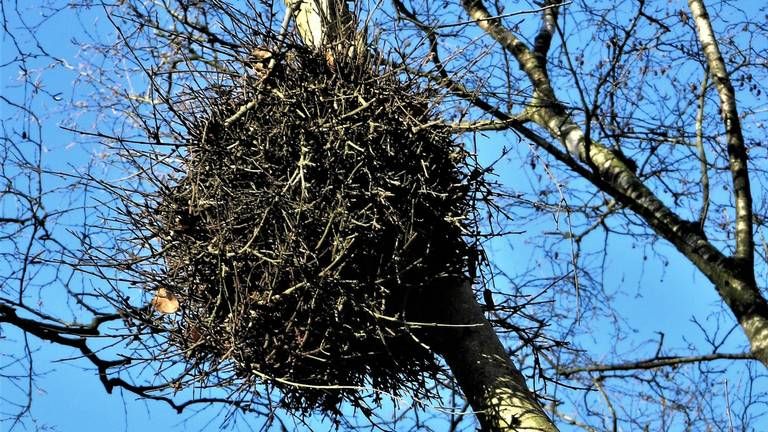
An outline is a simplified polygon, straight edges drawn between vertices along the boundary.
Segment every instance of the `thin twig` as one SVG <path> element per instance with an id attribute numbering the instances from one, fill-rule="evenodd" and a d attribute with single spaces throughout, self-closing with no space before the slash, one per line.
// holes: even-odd
<path id="1" fill-rule="evenodd" d="M 646 370 L 692 363 L 721 360 L 757 360 L 751 353 L 714 353 L 712 354 L 683 357 L 660 357 L 632 362 L 615 364 L 587 366 L 560 370 L 559 374 L 567 377 L 578 373 L 591 372 L 605 372 L 618 371 L 641 370 Z"/>
<path id="2" fill-rule="evenodd" d="M 472 19 L 455 23 L 432 26 L 433 29 L 440 29 L 460 26 L 477 23 L 484 21 L 496 20 L 520 15 L 531 14 L 548 10 L 548 9 L 557 8 L 571 4 L 573 1 L 568 1 L 560 3 L 544 6 L 539 8 L 513 12 L 492 16 L 485 17 L 476 19 Z"/>

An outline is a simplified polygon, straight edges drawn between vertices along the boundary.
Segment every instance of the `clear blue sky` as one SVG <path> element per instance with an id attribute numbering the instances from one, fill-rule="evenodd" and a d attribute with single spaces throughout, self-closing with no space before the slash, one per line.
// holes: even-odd
<path id="1" fill-rule="evenodd" d="M 36 382 L 32 409 L 35 426 L 44 429 L 50 426 L 61 432 L 116 431 L 154 431 L 217 430 L 221 420 L 220 410 L 211 409 L 198 416 L 179 416 L 170 408 L 160 403 L 137 401 L 134 396 L 117 392 L 108 396 L 95 375 L 85 361 L 56 362 L 74 355 L 71 351 L 40 342 L 31 342 L 39 350 L 34 357 L 37 370 L 45 373 Z M 664 331 L 668 341 L 680 346 L 683 339 L 695 340 L 700 334 L 691 320 L 693 316 L 703 320 L 720 301 L 708 281 L 667 244 L 657 244 L 656 252 L 667 257 L 671 263 L 665 268 L 651 254 L 646 262 L 644 248 L 632 249 L 629 240 L 613 238 L 609 244 L 609 272 L 604 276 L 606 290 L 623 292 L 618 308 L 624 311 L 624 319 L 642 335 L 640 339 L 653 337 L 655 331 Z M 41 43 L 52 56 L 67 60 L 67 65 L 44 68 L 51 58 L 29 61 L 30 69 L 42 69 L 41 78 L 45 91 L 55 96 L 36 96 L 36 108 L 46 113 L 41 131 L 46 148 L 43 156 L 46 166 L 67 170 L 85 166 L 100 150 L 95 144 L 83 144 L 78 137 L 57 127 L 71 117 L 69 101 L 79 99 L 84 88 L 72 85 L 79 71 L 79 53 L 71 41 L 84 38 L 84 31 L 111 31 L 96 7 L 92 12 L 76 18 L 72 11 L 64 11 L 45 22 L 37 33 Z M 541 232 L 559 229 L 553 217 L 537 226 L 525 226 L 526 233 L 496 242 L 488 248 L 489 258 L 498 263 L 510 274 L 520 274 L 533 268 L 540 257 L 532 246 L 541 240 Z M 514 168 L 519 161 L 512 160 L 496 170 L 505 185 L 528 185 L 525 173 Z M 514 144 L 493 135 L 480 139 L 481 158 L 493 160 L 501 146 Z M 6 67 L 1 70 L 2 94 L 12 98 L 24 90 L 15 86 L 16 70 Z M 4 325 L 1 351 L 22 349 L 21 333 Z M 597 338 L 590 342 L 596 351 L 607 350 L 618 341 Z M 593 236 L 583 247 L 588 250 L 599 250 L 604 247 L 601 237 Z M 737 330 L 729 343 L 734 352 L 745 339 Z M 6 36 L 3 40 L 3 62 L 8 62 L 9 40 Z M 1 390 L 3 397 L 12 397 L 16 391 L 5 384 Z M 94 118 L 80 117 L 80 126 L 93 125 Z M 60 196 L 51 196 L 46 205 L 55 207 Z M 14 128 L 19 132 L 27 127 L 20 121 Z M 48 188 L 58 180 L 49 176 Z M 549 276 L 547 268 L 541 268 L 541 276 Z M 9 112 L 2 112 L 2 118 L 9 117 Z M 65 310 L 69 305 L 55 305 Z M 38 17 L 27 17 L 31 22 Z"/>

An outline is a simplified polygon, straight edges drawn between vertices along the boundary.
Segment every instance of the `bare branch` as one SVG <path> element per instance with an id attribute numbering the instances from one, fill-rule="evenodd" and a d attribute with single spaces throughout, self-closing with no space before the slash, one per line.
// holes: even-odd
<path id="1" fill-rule="evenodd" d="M 704 147 L 703 136 L 703 125 L 704 117 L 705 99 L 709 83 L 709 67 L 706 66 L 702 80 L 700 92 L 698 100 L 698 107 L 696 119 L 696 145 L 700 162 L 702 191 L 701 206 L 699 214 L 699 225 L 702 231 L 704 230 L 710 203 L 710 194 L 707 155 Z"/>
<path id="2" fill-rule="evenodd" d="M 624 363 L 570 368 L 560 370 L 559 373 L 566 377 L 579 373 L 608 372 L 657 369 L 663 367 L 670 367 L 693 363 L 697 363 L 720 360 L 757 360 L 753 354 L 749 353 L 715 353 L 705 355 L 677 357 L 655 357 L 650 359 Z"/>
<path id="3" fill-rule="evenodd" d="M 723 122 L 725 126 L 727 139 L 727 149 L 733 184 L 736 215 L 736 247 L 735 258 L 742 261 L 745 269 L 752 269 L 754 261 L 754 243 L 752 227 L 752 198 L 748 173 L 748 159 L 738 112 L 735 92 L 708 15 L 702 0 L 689 0 L 688 2 L 694 19 L 703 51 L 720 98 Z"/>
<path id="4" fill-rule="evenodd" d="M 544 2 L 544 6 L 542 9 L 542 22 L 541 27 L 534 41 L 533 51 L 539 56 L 540 64 L 544 67 L 546 63 L 546 59 L 557 24 L 557 22 L 559 7 L 563 5 L 552 0 L 548 0 Z"/>
<path id="5" fill-rule="evenodd" d="M 481 18 L 477 18 L 470 20 L 447 24 L 438 25 L 433 27 L 434 29 L 438 29 L 463 26 L 470 24 L 476 24 L 483 21 L 494 20 L 528 14 L 532 14 L 538 12 L 547 12 L 550 10 L 556 9 L 562 6 L 567 5 L 572 3 L 572 1 L 561 2 L 557 3 L 549 1 L 546 3 L 551 3 L 538 8 L 518 11 L 490 16 L 491 15 Z"/>

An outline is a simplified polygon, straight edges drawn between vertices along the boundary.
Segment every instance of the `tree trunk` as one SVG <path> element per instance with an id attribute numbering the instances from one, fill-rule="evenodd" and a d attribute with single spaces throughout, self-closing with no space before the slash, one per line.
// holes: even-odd
<path id="1" fill-rule="evenodd" d="M 361 55 L 365 49 L 364 35 L 357 31 L 357 21 L 349 10 L 345 0 L 285 0 L 286 7 L 294 15 L 297 31 L 305 44 L 325 54 L 333 57 Z"/>
<path id="2" fill-rule="evenodd" d="M 484 316 L 480 306 L 477 302 L 469 282 L 459 282 L 453 287 L 441 287 L 439 295 L 433 294 L 423 302 L 431 307 L 423 313 L 432 322 L 441 323 L 438 327 L 426 330 L 424 334 L 425 341 L 445 359 L 459 385 L 475 412 L 484 431 L 539 431 L 554 432 L 558 430 L 545 413 L 532 392 L 528 390 L 523 376 L 513 364 L 495 332 Z"/>

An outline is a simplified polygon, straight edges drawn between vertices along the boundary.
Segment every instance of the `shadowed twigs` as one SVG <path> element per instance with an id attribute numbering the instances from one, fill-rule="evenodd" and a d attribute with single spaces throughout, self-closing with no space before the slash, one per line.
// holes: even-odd
<path id="1" fill-rule="evenodd" d="M 432 352 L 413 333 L 409 320 L 419 321 L 425 299 L 438 294 L 445 281 L 466 278 L 478 251 L 468 243 L 475 208 L 470 192 L 482 178 L 467 179 L 466 152 L 446 128 L 423 126 L 436 118 L 430 107 L 435 95 L 370 64 L 329 62 L 324 56 L 296 51 L 276 65 L 268 76 L 254 77 L 194 93 L 198 116 L 188 126 L 188 141 L 176 181 L 165 184 L 149 202 L 155 203 L 138 222 L 140 230 L 160 238 L 162 267 L 151 274 L 149 287 L 177 298 L 181 308 L 166 321 L 172 348 L 181 350 L 194 371 L 226 366 L 246 383 L 269 382 L 279 389 L 286 408 L 306 411 L 317 408 L 333 411 L 342 399 L 354 402 L 370 389 L 428 399 L 427 379 L 441 372 Z"/>

